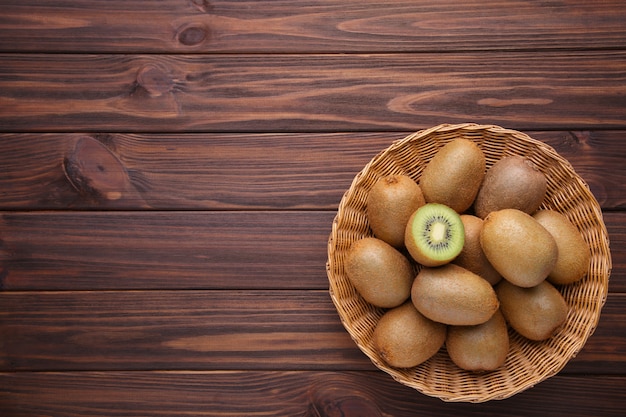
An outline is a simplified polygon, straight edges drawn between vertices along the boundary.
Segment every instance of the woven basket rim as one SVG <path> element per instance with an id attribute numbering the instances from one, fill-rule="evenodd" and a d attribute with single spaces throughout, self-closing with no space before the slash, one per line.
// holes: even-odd
<path id="1" fill-rule="evenodd" d="M 462 123 L 458 124 L 442 124 L 418 131 L 391 142 L 389 146 L 378 153 L 355 175 L 348 189 L 344 192 L 333 220 L 327 248 L 328 254 L 326 269 L 329 282 L 329 295 L 340 317 L 341 323 L 360 350 L 371 360 L 374 365 L 400 383 L 413 388 L 422 393 L 445 401 L 458 402 L 480 402 L 507 398 L 523 391 L 558 373 L 584 345 L 595 330 L 608 295 L 608 284 L 612 266 L 608 233 L 604 223 L 601 208 L 585 181 L 577 174 L 571 164 L 550 146 L 521 132 L 490 124 Z M 356 198 L 363 199 L 363 187 L 378 172 L 383 172 L 388 167 L 380 168 L 391 158 L 397 158 L 398 153 L 432 140 L 433 136 L 464 135 L 476 140 L 489 136 L 498 138 L 505 137 L 513 144 L 521 143 L 564 174 L 568 182 L 575 191 L 577 198 L 583 201 L 586 215 L 592 220 L 594 250 L 598 253 L 596 264 L 589 267 L 594 276 L 593 289 L 593 311 L 584 317 L 584 329 L 578 333 L 573 341 L 551 367 L 522 380 L 503 386 L 492 386 L 478 390 L 474 389 L 449 390 L 443 385 L 433 385 L 431 380 L 427 381 L 415 377 L 420 369 L 434 366 L 430 360 L 414 369 L 408 370 L 390 367 L 377 357 L 371 346 L 363 336 L 365 329 L 372 326 L 371 321 L 384 314 L 384 309 L 363 305 L 357 294 L 350 301 L 341 295 L 347 291 L 339 284 L 345 284 L 345 277 L 340 277 L 341 265 L 336 252 L 338 241 L 351 240 L 343 235 L 348 215 L 360 211 L 354 207 Z M 469 381 L 468 385 L 477 384 L 478 375 L 458 369 L 454 371 Z M 437 369 L 438 378 L 446 370 Z M 544 345 L 540 344 L 533 344 L 537 350 Z M 437 364 L 451 365 L 440 360 Z M 522 372 L 508 369 L 508 373 Z M 362 314 L 362 309 L 367 309 L 367 314 Z M 490 373 L 494 375 L 501 371 L 497 370 Z M 507 153 L 516 153 L 508 149 Z"/>

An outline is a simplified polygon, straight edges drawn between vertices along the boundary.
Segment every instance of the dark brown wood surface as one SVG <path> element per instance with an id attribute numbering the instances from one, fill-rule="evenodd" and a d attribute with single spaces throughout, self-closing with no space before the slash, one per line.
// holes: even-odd
<path id="1" fill-rule="evenodd" d="M 251 132 L 413 130 L 443 123 L 461 123 L 471 118 L 476 123 L 494 123 L 517 129 L 597 129 L 620 128 L 626 115 L 622 100 L 626 92 L 626 51 L 592 51 L 482 52 L 403 54 L 323 54 L 187 55 L 5 54 L 0 62 L 0 131 L 87 131 L 110 132 L 139 131 L 144 132 L 247 131 Z"/>
<path id="2" fill-rule="evenodd" d="M 195 52 L 280 53 L 413 52 L 473 50 L 618 49 L 626 46 L 625 10 L 620 0 L 587 1 L 581 0 L 534 2 L 512 2 L 504 0 L 381 1 L 375 0 L 346 1 L 334 0 L 308 0 L 295 5 L 288 0 L 145 0 L 129 2 L 124 0 L 93 1 L 83 0 L 50 3 L 44 0 L 4 0 L 2 4 L 3 36 L 0 40 L 0 49 L 13 52 L 91 52 L 95 51 L 132 53 Z"/>
<path id="3" fill-rule="evenodd" d="M 0 1 L 0 416 L 352 416 L 622 416 L 626 407 L 626 9 L 621 1 L 312 1 L 227 1 L 193 0 L 135 1 Z M 555 376 L 511 398 L 479 404 L 446 403 L 403 386 L 376 368 L 349 338 L 330 299 L 325 268 L 328 235 L 340 199 L 359 170 L 382 149 L 418 129 L 455 122 L 493 123 L 520 130 L 548 144 L 569 160 L 600 203 L 611 243 L 612 266 L 608 297 L 598 327 L 581 352 Z"/>

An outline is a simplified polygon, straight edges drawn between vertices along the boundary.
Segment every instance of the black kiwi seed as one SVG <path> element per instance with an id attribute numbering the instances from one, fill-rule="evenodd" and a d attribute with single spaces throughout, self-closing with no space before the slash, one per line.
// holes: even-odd
<path id="1" fill-rule="evenodd" d="M 425 227 L 424 232 L 422 236 L 427 242 L 431 249 L 438 252 L 445 250 L 450 246 L 451 235 L 450 228 L 452 226 L 448 220 L 448 219 L 443 216 L 437 216 L 433 218 L 428 220 Z M 445 224 L 445 239 L 438 242 L 434 241 L 431 236 L 433 225 L 441 224 Z"/>

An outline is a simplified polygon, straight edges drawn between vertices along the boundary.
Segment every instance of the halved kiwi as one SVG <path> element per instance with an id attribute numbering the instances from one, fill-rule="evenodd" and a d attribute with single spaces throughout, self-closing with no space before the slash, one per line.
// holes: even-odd
<path id="1" fill-rule="evenodd" d="M 459 214 L 454 210 L 446 205 L 435 203 L 428 203 L 416 210 L 410 217 L 406 227 L 405 236 L 405 246 L 414 260 L 423 265 L 433 267 L 445 264 L 453 260 L 461 251 L 464 245 L 464 226 Z"/>

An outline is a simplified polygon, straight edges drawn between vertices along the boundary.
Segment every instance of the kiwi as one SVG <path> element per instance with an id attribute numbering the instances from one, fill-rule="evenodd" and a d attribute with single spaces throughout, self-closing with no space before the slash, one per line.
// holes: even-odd
<path id="1" fill-rule="evenodd" d="M 406 225 L 411 214 L 425 203 L 421 189 L 415 181 L 406 175 L 399 174 L 397 175 L 389 175 L 378 180 L 368 194 L 366 211 L 370 226 L 374 235 L 378 238 L 397 248 L 403 247 L 405 230 Z"/>
<path id="2" fill-rule="evenodd" d="M 465 370 L 481 372 L 495 370 L 504 364 L 509 350 L 509 340 L 507 324 L 500 310 L 497 310 L 487 322 L 472 326 L 449 326 L 445 343 L 449 356 L 456 365 Z"/>
<path id="3" fill-rule="evenodd" d="M 405 244 L 406 248 L 413 259 L 424 266 L 438 266 L 451 262 L 461 251 L 464 244 L 464 228 L 463 223 L 458 213 L 445 205 L 434 203 L 428 203 L 414 211 L 407 223 L 405 233 Z"/>
<path id="4" fill-rule="evenodd" d="M 351 246 L 347 254 L 344 266 L 345 271 L 350 281 L 362 297 L 368 302 L 376 306 L 386 308 L 396 307 L 406 301 L 410 296 L 411 285 L 415 275 L 409 259 L 393 247 L 382 240 L 372 237 L 367 237 L 356 241 Z"/>
<path id="5" fill-rule="evenodd" d="M 495 288 L 500 302 L 503 315 L 512 328 L 521 335 L 531 340 L 538 341 L 546 340 L 553 335 L 557 328 L 565 322 L 568 312 L 568 307 L 566 301 L 557 289 L 546 280 L 536 286 L 529 288 L 519 287 L 503 279 Z"/>
<path id="6" fill-rule="evenodd" d="M 489 262 L 504 278 L 512 283 L 521 287 L 533 287 L 545 279 L 556 264 L 558 253 L 558 248 L 555 240 L 549 232 L 529 214 L 516 209 L 504 209 L 490 213 L 485 219 L 480 236 L 481 246 Z"/>
<path id="7" fill-rule="evenodd" d="M 425 317 L 417 311 L 411 302 L 407 302 L 402 305 L 389 310 L 381 317 L 374 330 L 372 337 L 372 343 L 375 350 L 386 363 L 394 367 L 405 368 L 416 366 L 424 362 L 437 353 L 444 343 L 446 335 L 446 325 L 435 322 Z"/>
<path id="8" fill-rule="evenodd" d="M 419 183 L 427 203 L 438 203 L 446 205 L 459 213 L 463 212 L 471 206 L 477 194 L 485 174 L 486 162 L 482 150 L 472 141 L 468 139 L 455 139 L 445 145 L 439 150 L 425 167 L 422 173 Z"/>
<path id="9" fill-rule="evenodd" d="M 484 218 L 491 212 L 507 208 L 514 208 L 530 214 L 538 209 L 545 197 L 547 189 L 547 181 L 545 175 L 541 172 L 527 159 L 521 156 L 514 155 L 504 157 L 498 161 L 487 171 L 474 203 L 474 212 L 479 218 Z"/>
<path id="10" fill-rule="evenodd" d="M 489 262 L 484 253 L 480 244 L 480 235 L 483 225 L 483 220 L 473 215 L 463 214 L 460 216 L 464 226 L 465 236 L 465 242 L 463 248 L 459 254 L 452 262 L 469 270 L 487 280 L 490 284 L 494 285 L 500 281 L 502 277 Z"/>
<path id="11" fill-rule="evenodd" d="M 546 228 L 555 239 L 558 249 L 558 255 L 556 263 L 547 278 L 552 284 L 570 284 L 582 280 L 588 271 L 591 255 L 589 246 L 585 241 L 576 226 L 564 215 L 558 212 L 551 210 L 539 210 L 533 216 L 542 226 Z"/>
<path id="12" fill-rule="evenodd" d="M 486 322 L 494 313 L 498 309 L 499 303 L 493 288 L 487 281 L 475 274 L 457 265 L 451 263 L 446 265 L 434 268 L 424 267 L 416 276 L 411 289 L 411 299 L 417 310 L 432 320 L 450 325 L 473 325 Z"/>

